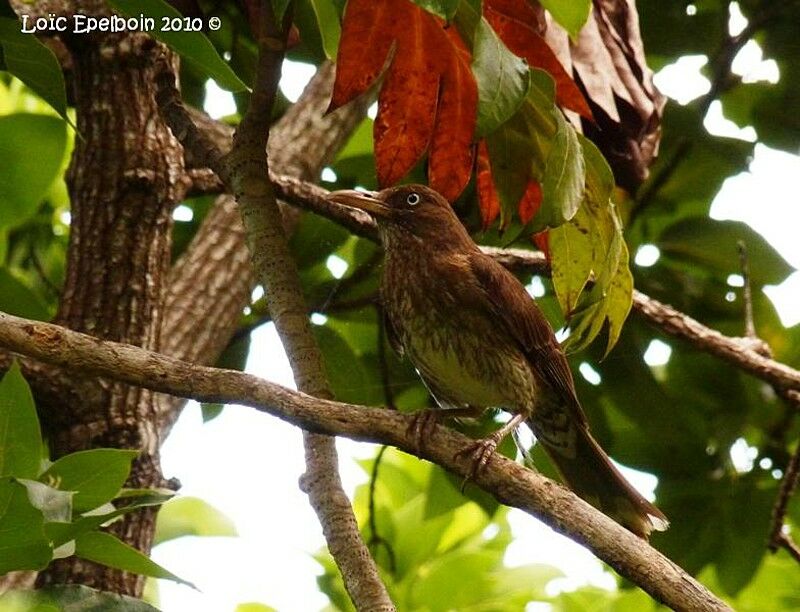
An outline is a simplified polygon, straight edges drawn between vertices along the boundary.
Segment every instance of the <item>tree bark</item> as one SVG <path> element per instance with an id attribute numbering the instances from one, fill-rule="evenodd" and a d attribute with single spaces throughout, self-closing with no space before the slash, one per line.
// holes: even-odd
<path id="1" fill-rule="evenodd" d="M 154 100 L 154 59 L 170 52 L 143 34 L 68 37 L 73 62 L 74 94 L 79 132 L 67 178 L 71 202 L 71 223 L 65 282 L 56 315 L 56 323 L 101 338 L 124 342 L 152 350 L 160 350 L 163 286 L 169 267 L 173 206 L 183 198 L 186 188 L 181 147 L 161 119 Z M 52 370 L 40 370 L 35 377 L 37 404 L 53 457 L 97 446 L 140 450 L 127 485 L 134 487 L 162 486 L 154 393 L 112 381 L 80 379 Z M 39 575 L 37 584 L 77 583 L 136 596 L 140 596 L 145 579 L 74 558 L 57 561 Z M 152 510 L 128 515 L 109 529 L 128 543 L 147 553 L 151 546 L 156 512 Z"/>

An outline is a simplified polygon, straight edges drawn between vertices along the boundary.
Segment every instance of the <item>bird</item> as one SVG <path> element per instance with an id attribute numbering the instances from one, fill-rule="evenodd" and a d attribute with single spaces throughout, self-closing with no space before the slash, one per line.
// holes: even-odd
<path id="1" fill-rule="evenodd" d="M 664 514 L 630 485 L 592 436 L 577 394 L 569 364 L 550 324 L 520 281 L 500 264 L 481 251 L 444 197 L 426 185 L 408 184 L 372 192 L 344 190 L 329 193 L 327 200 L 368 213 L 376 223 L 385 254 L 380 293 L 392 345 L 400 354 L 408 357 L 445 416 L 476 417 L 491 408 L 500 408 L 511 414 L 510 420 L 499 429 L 460 452 L 472 456 L 472 476 L 489 462 L 499 443 L 525 421 L 554 464 L 563 482 L 582 498 L 645 540 L 653 530 L 665 530 L 669 524 Z M 437 425 L 429 412 L 414 420 L 415 433 L 423 438 Z"/>

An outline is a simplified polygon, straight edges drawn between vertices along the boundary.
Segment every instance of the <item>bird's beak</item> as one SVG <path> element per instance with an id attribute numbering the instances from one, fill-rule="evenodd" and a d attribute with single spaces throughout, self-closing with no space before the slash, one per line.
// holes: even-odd
<path id="1" fill-rule="evenodd" d="M 325 198 L 333 202 L 362 210 L 376 217 L 382 218 L 386 218 L 390 216 L 390 210 L 381 199 L 379 199 L 375 193 L 352 190 L 341 190 L 332 192 Z"/>

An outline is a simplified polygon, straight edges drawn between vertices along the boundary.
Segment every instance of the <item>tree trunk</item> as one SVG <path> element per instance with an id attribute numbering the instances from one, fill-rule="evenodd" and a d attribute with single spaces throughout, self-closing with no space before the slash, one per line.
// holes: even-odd
<path id="1" fill-rule="evenodd" d="M 65 283 L 55 322 L 78 331 L 159 351 L 163 288 L 169 265 L 173 206 L 183 198 L 185 187 L 182 149 L 161 120 L 153 97 L 154 60 L 166 50 L 144 34 L 126 34 L 97 37 L 75 37 L 68 42 L 73 56 L 75 99 L 79 132 L 67 179 L 70 195 L 72 216 Z M 129 448 L 140 451 L 127 486 L 148 487 L 164 485 L 159 463 L 159 441 L 154 394 L 146 390 L 108 381 L 79 380 L 48 370 L 37 378 L 37 400 L 53 457 L 93 447 Z M 36 584 L 77 583 L 140 597 L 145 579 L 74 558 L 57 561 L 40 574 Z M 109 529 L 120 538 L 146 553 L 151 547 L 156 511 L 135 512 Z"/>

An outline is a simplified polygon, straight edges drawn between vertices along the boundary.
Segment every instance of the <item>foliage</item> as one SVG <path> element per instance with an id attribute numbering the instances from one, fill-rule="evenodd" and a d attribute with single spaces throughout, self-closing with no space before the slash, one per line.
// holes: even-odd
<path id="1" fill-rule="evenodd" d="M 740 610 L 797 610 L 800 569 L 783 551 L 771 556 L 764 547 L 777 485 L 800 432 L 797 421 L 768 386 L 711 357 L 667 338 L 628 314 L 632 286 L 727 334 L 742 336 L 742 289 L 727 282 L 740 269 L 736 244 L 744 240 L 749 254 L 757 330 L 781 362 L 800 367 L 800 326 L 785 329 L 762 288 L 782 283 L 793 269 L 757 232 L 737 222 L 710 219 L 709 206 L 727 178 L 747 170 L 754 143 L 712 135 L 705 128 L 706 100 L 666 105 L 660 154 L 648 180 L 635 192 L 623 193 L 593 143 L 575 130 L 564 109 L 592 118 L 584 84 L 575 81 L 533 26 L 529 2 L 391 0 L 405 20 L 386 14 L 382 35 L 355 44 L 350 36 L 367 22 L 378 3 L 306 0 L 293 7 L 302 38 L 289 57 L 317 64 L 338 53 L 342 67 L 334 107 L 370 88 L 389 58 L 393 61 L 381 87 L 377 122 L 366 118 L 331 165 L 336 178 L 327 187 L 376 189 L 397 180 L 425 181 L 425 153 L 428 179 L 447 193 L 472 234 L 484 244 L 530 247 L 529 235 L 547 228 L 536 244 L 549 250 L 553 281 L 521 274 L 522 281 L 545 292 L 537 301 L 557 329 L 569 319 L 577 389 L 598 441 L 622 464 L 657 475 L 656 502 L 671 519 L 671 529 L 651 542 Z M 356 492 L 356 510 L 386 579 L 402 609 L 518 609 L 531 600 L 550 603 L 554 610 L 648 610 L 654 606 L 644 594 L 623 584 L 612 593 L 587 586 L 553 596 L 544 588 L 557 572 L 546 567 L 508 568 L 502 560 L 511 536 L 504 510 L 469 487 L 464 498 L 457 483 L 434 467 L 387 450 L 378 470 L 372 511 L 368 486 Z M 53 74 L 53 61 L 32 37 L 12 37 L 0 26 L 1 65 L 21 80 L 0 74 L 0 310 L 36 319 L 51 318 L 63 280 L 69 220 L 64 174 L 74 135 L 56 115 L 65 115 L 62 83 Z M 164 501 L 147 495 L 129 497 L 132 506 L 112 508 L 105 504 L 118 497 L 131 457 L 120 450 L 74 455 L 44 466 L 41 438 L 24 383 L 15 368 L 2 380 L 3 441 L 0 457 L 0 505 L 4 511 L 0 546 L 12 546 L 13 568 L 42 567 L 80 538 L 76 551 L 97 558 L 98 526 L 135 506 Z M 390 351 L 376 306 L 380 250 L 329 221 L 306 214 L 291 239 L 309 303 L 318 314 L 316 329 L 337 398 L 367 405 L 393 404 L 403 411 L 431 403 L 413 368 Z M 800 145 L 797 4 L 747 0 L 737 5 L 749 22 L 759 24 L 753 38 L 781 72 L 777 83 L 725 78 L 717 95 L 726 118 L 755 129 L 759 144 L 796 152 Z M 726 44 L 729 3 L 723 0 L 692 3 L 639 0 L 638 7 L 648 63 L 656 70 L 692 53 L 709 57 L 705 75 L 714 79 L 719 50 Z M 205 37 L 168 41 L 187 57 L 213 44 L 214 58 L 183 65 L 181 78 L 185 98 L 202 106 L 208 76 L 217 76 L 232 88 L 251 80 L 256 49 L 237 3 L 200 3 L 222 19 L 223 27 Z M 159 539 L 197 533 L 232 534 L 232 525 L 213 510 L 188 500 L 167 503 L 159 528 Z M 550 0 L 543 4 L 574 37 L 592 3 Z M 192 221 L 175 223 L 174 255 L 182 253 L 211 205 L 210 197 L 185 202 L 195 212 Z M 322 552 L 320 586 L 337 609 L 350 609 L 340 579 Z M 666 365 L 648 366 L 642 357 L 655 338 L 668 343 L 672 351 Z M 241 369 L 249 345 L 244 333 L 219 362 Z M 641 245 L 656 245 L 662 256 L 650 267 L 628 265 Z M 439 58 L 434 63 L 411 41 L 418 29 Z M 248 330 L 266 314 L 258 300 L 241 322 Z M 800 529 L 800 505 L 794 500 L 786 520 L 790 530 Z M 746 448 L 751 462 L 744 466 L 731 460 L 731 448 Z M 332 255 L 348 264 L 343 276 L 334 275 L 327 263 Z M 403 139 L 389 137 L 395 120 L 413 128 Z M 586 363 L 601 381 L 590 384 L 578 368 Z M 533 456 L 540 471 L 553 475 L 538 448 Z M 14 62 L 20 55 L 39 58 L 32 67 Z M 475 180 L 471 179 L 473 147 L 478 162 Z M 247 95 L 239 92 L 235 98 L 241 112 Z M 600 335 L 603 346 L 587 344 Z M 480 427 L 492 427 L 492 414 Z"/>
<path id="2" fill-rule="evenodd" d="M 157 608 L 137 599 L 112 593 L 105 592 L 79 585 L 58 585 L 32 591 L 12 591 L 0 595 L 0 607 L 7 612 L 28 612 L 34 610 L 38 612 L 101 612 L 111 610 L 115 612 L 157 612 Z"/>
<path id="3" fill-rule="evenodd" d="M 547 248 L 556 268 L 570 271 L 557 274 L 556 291 L 574 332 L 572 346 L 578 350 L 596 338 L 607 319 L 610 327 L 608 347 L 613 346 L 630 307 L 631 286 L 626 257 L 622 257 L 621 227 L 609 191 L 592 190 L 609 171 L 601 155 L 585 151 L 572 124 L 565 119 L 556 104 L 591 118 L 591 111 L 580 91 L 534 26 L 537 16 L 527 1 L 488 0 L 483 3 L 462 2 L 452 14 L 457 29 L 442 19 L 451 15 L 436 3 L 420 3 L 422 9 L 405 0 L 380 3 L 351 0 L 346 7 L 331 108 L 335 109 L 364 93 L 381 73 L 390 50 L 395 49 L 378 97 L 378 112 L 374 126 L 376 171 L 379 187 L 395 184 L 409 173 L 428 151 L 428 183 L 452 201 L 465 190 L 473 168 L 475 137 L 486 137 L 480 148 L 479 208 L 486 229 L 501 212 L 500 227 L 506 230 L 517 215 L 522 223 L 509 231 L 513 239 L 550 228 L 555 237 Z M 599 282 L 577 309 L 580 294 L 593 274 Z M 582 17 L 563 13 L 558 16 L 575 27 L 587 16 L 585 4 Z"/>
<path id="4" fill-rule="evenodd" d="M 465 496 L 461 494 L 459 483 L 445 474 L 439 467 L 424 463 L 395 451 L 389 450 L 379 454 L 376 460 L 363 462 L 362 467 L 373 477 L 373 482 L 362 485 L 355 491 L 354 504 L 364 537 L 377 561 L 383 578 L 398 609 L 438 611 L 453 610 L 521 610 L 530 601 L 548 600 L 544 587 L 551 580 L 561 575 L 559 570 L 545 565 L 505 566 L 502 560 L 512 536 L 506 517 L 507 510 L 494 505 L 486 506 L 470 492 Z M 322 591 L 330 597 L 334 610 L 353 610 L 336 567 L 327 552 L 322 551 L 315 556 L 326 572 L 317 579 Z"/>
<path id="5" fill-rule="evenodd" d="M 52 464 L 47 459 L 32 396 L 18 366 L 15 362 L 0 382 L 0 532 L 0 574 L 17 570 L 37 570 L 45 568 L 51 560 L 74 555 L 113 567 L 158 577 L 181 580 L 114 536 L 97 530 L 125 514 L 148 506 L 159 505 L 171 497 L 171 492 L 122 489 L 137 452 L 115 449 L 96 449 L 65 455 Z M 111 501 L 116 499 L 121 500 L 116 506 Z"/>

